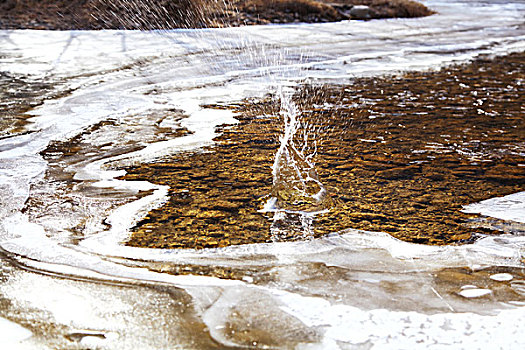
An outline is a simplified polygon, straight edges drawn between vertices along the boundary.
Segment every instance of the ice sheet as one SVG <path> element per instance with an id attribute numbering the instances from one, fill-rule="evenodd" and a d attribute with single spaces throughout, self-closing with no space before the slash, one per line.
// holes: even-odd
<path id="1" fill-rule="evenodd" d="M 519 192 L 507 196 L 494 198 L 466 206 L 462 211 L 466 213 L 473 213 L 508 221 L 513 221 L 521 223 L 525 223 L 525 192 Z"/>

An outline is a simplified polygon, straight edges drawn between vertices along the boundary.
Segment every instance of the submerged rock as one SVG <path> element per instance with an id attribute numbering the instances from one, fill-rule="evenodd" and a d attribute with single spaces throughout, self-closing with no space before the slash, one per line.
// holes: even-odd
<path id="1" fill-rule="evenodd" d="M 364 5 L 356 5 L 350 9 L 349 14 L 351 18 L 352 19 L 365 20 L 373 18 L 378 15 L 368 6 Z"/>

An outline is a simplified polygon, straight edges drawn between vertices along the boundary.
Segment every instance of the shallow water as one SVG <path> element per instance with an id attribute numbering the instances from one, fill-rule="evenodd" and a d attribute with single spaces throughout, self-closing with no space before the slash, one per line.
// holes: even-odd
<path id="1" fill-rule="evenodd" d="M 486 237 L 471 245 L 436 247 L 401 242 L 384 233 L 348 230 L 313 240 L 246 245 L 216 249 L 174 251 L 126 247 L 120 243 L 128 238 L 130 228 L 152 209 L 167 201 L 168 188 L 150 183 L 116 180 L 124 173 L 115 167 L 137 164 L 185 150 L 195 150 L 212 143 L 216 124 L 236 123 L 231 111 L 203 108 L 207 104 L 230 104 L 245 98 L 260 98 L 281 84 L 293 87 L 303 82 L 345 82 L 349 78 L 430 69 L 455 62 L 463 62 L 483 54 L 502 54 L 525 49 L 524 3 L 520 2 L 466 1 L 426 1 L 439 15 L 421 19 L 160 32 L 72 32 L 0 31 L 2 70 L 47 98 L 42 105 L 27 112 L 18 124 L 2 124 L 0 143 L 0 241 L 2 251 L 0 328 L 13 335 L 13 348 L 224 348 L 228 347 L 307 348 L 372 348 L 429 347 L 476 348 L 492 343 L 507 349 L 523 345 L 524 298 L 523 241 L 524 206 L 523 193 L 475 204 L 465 209 L 501 220 L 497 223 L 517 227 L 513 234 Z M 52 154 L 53 144 L 71 139 L 69 153 Z M 43 103 L 31 94 L 28 105 Z M 27 328 L 31 335 L 8 320 Z"/>
<path id="2" fill-rule="evenodd" d="M 286 123 L 287 111 L 279 119 L 279 103 L 273 98 L 233 106 L 238 124 L 220 128 L 221 135 L 214 139 L 214 145 L 195 152 L 184 152 L 154 161 L 122 168 L 127 172 L 124 180 L 147 181 L 169 187 L 169 198 L 166 204 L 150 212 L 133 230 L 129 245 L 156 248 L 212 248 L 244 243 L 260 243 L 333 233 L 350 227 L 368 231 L 381 231 L 413 243 L 441 244 L 462 243 L 475 239 L 476 235 L 495 233 L 474 215 L 462 213 L 463 206 L 495 197 L 500 197 L 525 190 L 525 170 L 521 153 L 524 130 L 522 110 L 524 91 L 519 82 L 525 74 L 522 68 L 524 54 L 499 56 L 496 60 L 479 59 L 467 65 L 451 67 L 436 72 L 412 73 L 396 79 L 379 77 L 355 79 L 352 84 L 302 88 L 294 98 L 301 112 Z"/>

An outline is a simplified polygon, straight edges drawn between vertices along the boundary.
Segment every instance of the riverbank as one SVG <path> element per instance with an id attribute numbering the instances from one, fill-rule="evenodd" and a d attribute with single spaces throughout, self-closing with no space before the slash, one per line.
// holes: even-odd
<path id="1" fill-rule="evenodd" d="M 523 52 L 491 59 L 482 57 L 472 63 L 424 73 L 408 73 L 399 77 L 358 79 L 346 86 L 305 86 L 295 99 L 301 110 L 301 118 L 316 130 L 318 149 L 315 160 L 318 173 L 333 199 L 333 208 L 313 219 L 311 236 L 320 236 L 348 228 L 387 232 L 395 237 L 409 242 L 441 245 L 468 242 L 480 234 L 496 233 L 495 228 L 475 215 L 460 212 L 464 205 L 525 190 L 525 159 L 521 150 L 524 142 L 525 126 L 522 108 L 525 102 Z M 272 232 L 272 214 L 260 213 L 272 186 L 272 165 L 282 127 L 277 99 L 269 98 L 262 101 L 249 101 L 233 106 L 208 106 L 212 108 L 233 108 L 238 114 L 239 125 L 218 128 L 221 133 L 215 140 L 216 144 L 203 152 L 181 153 L 158 162 L 127 168 L 126 180 L 143 180 L 170 186 L 170 199 L 166 205 L 149 213 L 135 228 L 127 245 L 156 248 L 203 248 L 272 241 L 276 239 Z M 293 223 L 282 223 L 289 235 L 280 239 L 304 239 L 303 226 Z"/>
<path id="2" fill-rule="evenodd" d="M 372 19 L 402 17 L 419 17 L 431 15 L 432 11 L 420 3 L 410 0 L 273 0 L 269 1 L 257 0 L 231 0 L 218 2 L 202 0 L 197 1 L 183 0 L 174 1 L 162 0 L 150 0 L 135 2 L 120 0 L 107 1 L 95 0 L 78 1 L 56 0 L 39 1 L 35 0 L 18 1 L 14 0 L 0 0 L 0 29 L 92 30 L 97 29 L 138 29 L 142 30 L 184 28 L 222 27 L 276 23 L 294 23 L 303 22 L 308 23 L 329 22 L 353 19 Z"/>

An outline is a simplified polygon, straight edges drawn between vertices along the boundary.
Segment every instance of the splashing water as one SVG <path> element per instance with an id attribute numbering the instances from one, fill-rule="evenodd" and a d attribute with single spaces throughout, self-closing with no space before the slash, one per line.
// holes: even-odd
<path id="1" fill-rule="evenodd" d="M 279 92 L 281 100 L 281 113 L 284 123 L 284 132 L 280 139 L 280 147 L 276 154 L 272 170 L 273 179 L 272 200 L 274 208 L 291 212 L 303 212 L 314 213 L 326 210 L 332 205 L 326 189 L 319 179 L 313 160 L 317 152 L 317 144 L 315 140 L 312 147 L 309 143 L 309 136 L 308 125 L 300 120 L 298 108 L 292 100 L 290 93 L 284 93 L 281 87 Z"/>
<path id="2" fill-rule="evenodd" d="M 292 99 L 293 91 L 286 91 L 280 86 L 278 92 L 281 103 L 280 113 L 284 123 L 284 131 L 280 139 L 280 146 L 276 154 L 272 168 L 273 184 L 271 195 L 262 212 L 274 212 L 273 223 L 271 229 L 274 240 L 283 240 L 290 236 L 313 237 L 313 222 L 315 215 L 326 211 L 333 205 L 327 190 L 320 180 L 313 159 L 317 153 L 317 144 L 315 140 L 311 141 L 310 132 L 307 122 L 301 120 L 299 109 Z"/>

